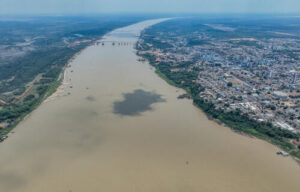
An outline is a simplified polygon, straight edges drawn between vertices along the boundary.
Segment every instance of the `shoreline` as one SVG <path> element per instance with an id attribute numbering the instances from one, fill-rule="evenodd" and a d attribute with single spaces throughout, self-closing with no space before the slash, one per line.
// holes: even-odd
<path id="1" fill-rule="evenodd" d="M 56 94 L 60 91 L 59 88 L 64 85 L 64 81 L 66 77 L 66 71 L 70 63 L 83 51 L 87 48 L 93 45 L 98 41 L 102 39 L 103 35 L 101 37 L 95 40 L 93 40 L 88 44 L 80 50 L 73 55 L 65 64 L 61 71 L 58 75 L 55 81 L 53 81 L 48 89 L 42 96 L 38 98 L 34 104 L 33 103 L 32 109 L 26 112 L 16 119 L 15 122 L 8 127 L 6 128 L 4 133 L 0 135 L 0 144 L 2 143 L 12 135 L 10 134 L 14 134 L 13 130 L 21 123 L 30 117 L 33 112 L 42 104 L 56 99 L 59 95 L 55 95 Z M 61 88 L 64 89 L 64 87 Z M 55 96 L 53 97 L 54 94 Z"/>
<path id="2" fill-rule="evenodd" d="M 261 137 L 254 135 L 248 133 L 242 130 L 237 130 L 227 125 L 219 119 L 211 116 L 207 113 L 199 106 L 195 103 L 195 99 L 192 94 L 190 90 L 187 88 L 181 87 L 177 85 L 176 84 L 173 80 L 169 79 L 166 75 L 159 70 L 158 66 L 151 63 L 150 59 L 143 55 L 140 55 L 139 52 L 138 46 L 137 46 L 139 42 L 137 42 L 136 45 L 136 55 L 146 60 L 149 65 L 154 68 L 154 72 L 162 79 L 171 86 L 182 89 L 186 92 L 186 94 L 190 95 L 194 106 L 198 109 L 205 115 L 207 119 L 216 123 L 224 127 L 229 129 L 233 132 L 243 136 L 245 136 L 252 139 L 258 139 L 262 141 L 266 142 L 276 147 L 280 150 L 282 150 L 286 151 L 288 149 L 285 149 L 281 146 L 270 139 Z M 293 149 L 290 149 L 290 151 L 288 151 L 289 156 L 299 165 L 300 165 L 300 158 L 290 153 Z M 142 37 L 141 35 L 140 38 Z"/>

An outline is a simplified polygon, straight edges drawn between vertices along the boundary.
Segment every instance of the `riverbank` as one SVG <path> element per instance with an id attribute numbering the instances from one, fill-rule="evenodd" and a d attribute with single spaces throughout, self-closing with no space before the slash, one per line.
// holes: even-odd
<path id="1" fill-rule="evenodd" d="M 62 89 L 61 91 L 65 91 L 63 89 L 64 89 L 63 85 L 66 75 L 66 70 L 75 58 L 83 51 L 88 47 L 93 45 L 103 37 L 104 35 L 98 38 L 91 37 L 90 42 L 83 45 L 77 50 L 71 56 L 55 76 L 53 81 L 49 83 L 40 85 L 36 84 L 34 88 L 35 89 L 40 93 L 38 93 L 38 97 L 33 99 L 29 101 L 28 108 L 24 109 L 21 115 L 14 120 L 8 125 L 4 128 L 0 128 L 0 143 L 3 142 L 10 137 L 11 134 L 13 129 L 43 103 L 49 101 L 49 98 L 51 101 L 51 98 L 55 99 L 58 95 L 55 94 L 59 91 L 60 86 Z M 42 87 L 41 92 L 37 90 Z M 38 82 L 39 81 L 31 83 L 33 84 L 38 83 Z"/>
<path id="2" fill-rule="evenodd" d="M 142 45 L 140 44 L 136 46 L 137 50 L 137 55 L 147 60 L 155 69 L 156 74 L 157 74 L 169 84 L 176 87 L 184 89 L 191 97 L 195 106 L 199 107 L 209 118 L 222 123 L 224 125 L 230 128 L 236 132 L 253 136 L 260 139 L 264 140 L 273 144 L 288 152 L 299 164 L 300 162 L 300 152 L 297 146 L 293 145 L 291 141 L 294 140 L 299 140 L 299 135 L 295 134 L 291 132 L 274 126 L 270 123 L 266 122 L 258 122 L 249 118 L 245 115 L 240 112 L 241 111 L 226 112 L 220 109 L 215 109 L 213 104 L 205 101 L 198 95 L 206 88 L 198 84 L 193 81 L 189 75 L 182 74 L 181 79 L 176 79 L 176 76 L 172 76 L 170 68 L 166 63 L 163 63 L 163 68 L 161 68 L 160 62 L 158 62 L 156 57 L 149 54 L 138 54 L 144 51 L 143 47 L 147 46 L 148 41 L 143 41 Z"/>
<path id="3" fill-rule="evenodd" d="M 8 126 L 4 129 L 0 130 L 0 138 L 1 138 L 0 142 L 2 142 L 7 139 L 8 139 L 12 130 L 21 122 L 27 117 L 37 108 L 45 101 L 54 94 L 60 86 L 61 86 L 65 76 L 65 71 L 67 67 L 78 54 L 87 47 L 91 45 L 92 44 L 89 44 L 84 47 L 73 55 L 68 61 L 55 78 L 55 80 L 47 85 L 48 87 L 40 96 L 32 101 L 31 102 L 30 107 L 17 118 L 13 122 L 13 123 Z"/>

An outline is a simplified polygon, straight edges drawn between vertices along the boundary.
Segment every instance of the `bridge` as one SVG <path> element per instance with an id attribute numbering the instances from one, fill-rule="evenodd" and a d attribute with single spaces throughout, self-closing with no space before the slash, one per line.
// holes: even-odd
<path id="1" fill-rule="evenodd" d="M 109 44 L 115 46 L 128 46 L 133 44 L 132 42 L 122 41 L 100 41 L 96 43 L 97 46 L 101 45 L 103 46 L 107 44 Z"/>

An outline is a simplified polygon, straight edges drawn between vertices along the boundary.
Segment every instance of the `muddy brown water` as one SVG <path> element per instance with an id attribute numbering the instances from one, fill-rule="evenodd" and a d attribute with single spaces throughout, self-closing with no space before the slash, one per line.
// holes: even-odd
<path id="1" fill-rule="evenodd" d="M 184 92 L 169 85 L 157 76 L 148 63 L 138 63 L 134 48 L 138 33 L 146 27 L 156 23 L 161 20 L 150 20 L 117 30 L 105 36 L 106 43 L 88 47 L 70 63 L 71 67 L 66 70 L 64 92 L 60 91 L 59 96 L 44 103 L 15 128 L 15 132 L 5 142 L 0 144 L 0 191 L 7 192 L 107 192 L 152 192 L 156 191 L 171 192 L 242 192 L 300 192 L 300 166 L 289 157 L 285 158 L 276 155 L 277 148 L 263 141 L 236 134 L 229 129 L 207 119 L 205 115 L 188 100 L 176 98 Z M 115 46 L 109 41 L 116 41 Z"/>

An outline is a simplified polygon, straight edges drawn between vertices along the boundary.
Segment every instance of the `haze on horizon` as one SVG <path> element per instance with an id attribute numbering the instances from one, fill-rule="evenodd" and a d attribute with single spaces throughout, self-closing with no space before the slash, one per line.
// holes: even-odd
<path id="1" fill-rule="evenodd" d="M 300 13 L 300 0 L 179 0 L 181 1 L 175 0 L 0 0 L 0 14 L 3 15 L 7 14 L 11 15 L 20 14 L 79 14 L 102 13 L 282 13 L 286 14 L 293 13 Z"/>

